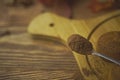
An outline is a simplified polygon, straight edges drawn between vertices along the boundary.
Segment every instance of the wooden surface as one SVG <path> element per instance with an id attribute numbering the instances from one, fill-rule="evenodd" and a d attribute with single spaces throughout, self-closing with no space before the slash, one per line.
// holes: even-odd
<path id="1" fill-rule="evenodd" d="M 26 8 L 20 7 L 3 7 L 5 6 L 1 3 L 4 1 L 1 1 L 0 6 L 0 80 L 84 80 L 83 76 L 80 73 L 75 60 L 72 54 L 64 45 L 59 42 L 51 40 L 40 38 L 38 37 L 33 39 L 30 34 L 27 33 L 27 29 L 28 25 L 33 18 L 42 12 L 44 12 L 43 8 L 42 6 L 38 4 L 31 7 Z M 78 8 L 75 8 L 77 12 L 77 15 L 73 16 L 76 18 L 81 18 L 82 14 L 80 17 L 81 11 L 79 10 L 79 6 Z M 86 70 L 88 69 L 83 69 L 87 76 L 88 74 L 89 76 L 90 72 Z M 79 21 L 78 24 L 75 21 L 75 25 L 79 25 Z M 76 5 L 77 6 L 80 4 Z"/>
<path id="2" fill-rule="evenodd" d="M 3 37 L 1 37 L 0 42 L 0 80 L 55 80 L 76 80 L 80 78 L 79 76 L 80 76 L 76 62 L 72 54 L 66 47 L 59 43 L 58 42 L 41 39 L 31 39 L 31 36 L 24 32 L 24 31 L 22 32 L 21 33 L 19 29 L 19 34 L 15 34 L 7 35 Z M 12 32 L 14 32 L 13 30 Z"/>
<path id="3" fill-rule="evenodd" d="M 13 8 L 15 7 L 7 8 L 5 11 L 5 12 L 1 11 L 0 16 L 2 16 L 0 19 L 1 23 L 0 24 L 0 80 L 83 80 L 83 79 L 79 71 L 79 69 L 74 58 L 72 53 L 62 44 L 60 42 L 42 38 L 38 38 L 41 36 L 35 37 L 34 38 L 29 34 L 27 33 L 27 29 L 28 25 L 33 18 L 38 14 L 39 14 L 39 8 L 37 4 L 37 8 L 35 5 L 33 8 L 26 8 L 28 9 L 20 8 Z M 31 12 L 35 10 L 38 10 L 38 12 L 32 13 Z M 4 13 L 6 12 L 7 10 L 7 14 Z"/>
<path id="4" fill-rule="evenodd" d="M 120 13 L 119 9 L 118 11 L 115 11 L 108 14 L 104 14 L 103 16 L 90 19 L 84 20 L 73 20 L 67 19 L 63 17 L 61 17 L 52 13 L 46 13 L 42 15 L 40 15 L 33 20 L 29 26 L 28 30 L 30 34 L 33 34 L 56 37 L 61 38 L 67 45 L 67 41 L 68 37 L 72 35 L 73 34 L 77 34 L 81 35 L 86 38 L 88 38 L 87 37 L 95 26 L 106 19 L 114 15 L 116 15 L 120 14 Z M 113 63 L 107 61 L 102 58 L 101 58 L 97 56 L 91 55 L 87 55 L 89 56 L 79 54 L 73 51 L 73 53 L 76 59 L 79 66 L 81 72 L 85 79 L 86 80 L 118 80 L 120 79 L 119 75 L 120 71 L 120 67 L 117 65 Z M 90 40 L 94 46 L 95 49 L 96 47 L 95 43 L 96 44 L 98 39 L 102 34 L 113 31 L 120 31 L 119 22 L 120 18 L 119 16 L 115 18 L 114 18 L 106 23 L 100 27 L 100 29 L 96 31 Z M 44 26 L 44 30 L 42 29 Z M 52 27 L 51 25 L 52 23 Z"/>

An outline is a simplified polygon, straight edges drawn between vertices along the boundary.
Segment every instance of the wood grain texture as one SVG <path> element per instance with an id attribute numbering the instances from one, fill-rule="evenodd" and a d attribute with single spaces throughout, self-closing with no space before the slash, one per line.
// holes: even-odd
<path id="1" fill-rule="evenodd" d="M 13 8 L 9 8 L 8 11 L 9 14 L 6 14 L 7 17 L 0 18 L 0 21 L 2 21 L 0 24 L 0 33 L 5 34 L 1 36 L 0 37 L 0 80 L 84 80 L 81 75 L 79 71 L 79 69 L 75 60 L 71 52 L 61 43 L 55 40 L 46 39 L 37 37 L 33 37 L 27 33 L 27 25 L 31 22 L 29 22 L 32 18 L 38 14 L 37 12 L 32 15 L 31 14 L 32 11 L 35 10 L 34 8 L 28 9 L 14 8 L 12 7 Z M 10 32 L 10 34 L 6 34 L 6 30 Z M 36 6 L 37 10 L 39 9 L 39 6 Z M 4 12 L 0 15 L 3 15 L 4 17 Z M 28 11 L 31 13 L 26 13 Z"/>
<path id="2" fill-rule="evenodd" d="M 80 76 L 79 70 L 77 66 L 76 62 L 72 54 L 64 45 L 59 42 L 54 41 L 45 39 L 32 39 L 32 38 L 29 34 L 22 32 L 19 34 L 14 33 L 14 31 L 10 34 L 12 35 L 7 35 L 3 37 L 0 38 L 0 80 L 73 80 L 80 79 L 79 74 Z M 24 27 L 23 30 L 24 32 Z M 77 75 L 79 76 L 76 76 Z"/>
<path id="3" fill-rule="evenodd" d="M 93 28 L 94 30 L 95 25 L 99 24 L 101 20 L 102 21 L 103 21 L 109 17 L 113 15 L 118 15 L 119 13 L 119 11 L 115 11 L 115 12 L 104 15 L 100 17 L 90 19 L 86 20 L 70 20 L 56 15 L 52 13 L 46 13 L 37 17 L 33 21 L 32 25 L 29 26 L 28 30 L 30 34 L 34 34 L 51 36 L 55 37 L 56 35 L 54 35 L 53 31 L 56 31 L 57 36 L 58 35 L 57 37 L 62 39 L 65 43 L 66 45 L 68 40 L 68 39 L 71 35 L 75 34 L 84 36 L 86 39 L 91 32 Z M 81 55 L 73 51 L 73 53 L 76 59 L 79 66 L 81 72 L 85 79 L 86 80 L 119 80 L 120 67 L 117 65 L 110 62 L 104 60 L 104 59 L 97 56 L 89 55 Z M 101 28 L 95 32 L 97 33 L 94 33 L 90 39 L 90 40 L 93 44 L 96 49 L 96 44 L 99 37 L 103 34 L 110 31 L 120 31 L 119 23 L 119 19 L 120 19 L 118 16 L 108 22 L 104 23 L 106 24 L 101 27 L 103 28 L 99 27 Z M 51 28 L 49 25 L 51 22 L 55 24 L 55 26 Z M 45 28 L 45 30 L 42 30 L 43 25 Z M 36 25 L 35 23 L 37 23 L 37 27 Z M 45 31 L 49 31 L 49 33 L 47 32 Z M 42 24 L 45 23 L 47 24 Z"/>

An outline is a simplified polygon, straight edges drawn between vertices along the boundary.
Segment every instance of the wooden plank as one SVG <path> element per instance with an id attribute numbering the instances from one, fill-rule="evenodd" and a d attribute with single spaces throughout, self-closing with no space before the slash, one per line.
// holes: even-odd
<path id="1" fill-rule="evenodd" d="M 87 37 L 91 31 L 95 26 L 96 25 L 102 21 L 103 20 L 113 15 L 118 14 L 120 13 L 119 11 L 118 11 L 111 13 L 104 16 L 88 20 L 82 20 L 78 21 L 74 20 L 69 20 L 59 16 L 55 15 L 51 13 L 50 12 L 48 16 L 45 16 L 43 17 L 47 19 L 43 20 L 43 22 L 41 17 L 41 22 L 40 21 L 39 26 L 35 26 L 36 28 L 40 30 L 38 32 L 34 32 L 33 30 L 32 34 L 36 33 L 35 34 L 42 32 L 42 34 L 50 36 L 54 36 L 55 34 L 50 30 L 46 30 L 49 31 L 49 35 L 47 32 L 41 31 L 42 27 L 41 23 L 46 22 L 47 23 L 48 21 L 48 23 L 52 20 L 53 23 L 55 24 L 52 30 L 54 31 L 55 30 L 57 35 L 59 35 L 54 37 L 62 38 L 64 41 L 66 45 L 67 43 L 67 41 L 68 37 L 72 35 L 73 34 L 79 34 L 87 38 Z M 79 66 L 80 70 L 82 73 L 82 74 L 86 80 L 100 80 L 98 79 L 105 80 L 115 80 L 119 79 L 119 75 L 118 75 L 120 71 L 120 70 L 119 66 L 116 65 L 112 63 L 110 63 L 106 61 L 105 61 L 99 57 L 90 55 L 86 60 L 86 56 L 78 54 L 75 52 L 73 52 Z M 104 33 L 111 31 L 120 31 L 119 23 L 119 19 L 117 18 L 116 20 L 116 18 L 112 20 L 104 25 L 102 29 L 100 29 L 100 32 L 99 32 L 94 35 L 93 35 L 92 39 L 89 40 L 94 44 L 94 48 L 96 45 L 95 45 L 97 41 L 97 40 L 99 37 L 100 36 Z M 29 31 L 31 34 L 32 29 L 36 29 L 32 26 L 30 28 L 29 26 Z M 46 26 L 46 28 L 49 26 L 44 25 L 45 28 Z M 118 70 L 113 70 L 113 68 L 115 68 Z M 105 27 L 108 26 L 109 26 L 109 28 Z M 96 62 L 97 60 L 97 64 Z M 115 76 L 112 76 L 113 75 Z"/>
<path id="2" fill-rule="evenodd" d="M 25 80 L 32 80 L 36 79 L 45 80 L 62 80 L 60 79 L 69 80 L 73 80 L 78 78 L 79 80 L 80 76 L 80 73 L 77 72 L 79 72 L 74 58 L 71 53 L 64 45 L 59 42 L 46 39 L 39 38 L 40 36 L 38 38 L 34 39 L 28 34 L 26 33 L 22 33 L 20 34 L 14 34 L 7 36 L 7 35 L 3 37 L 0 38 L 0 79 L 3 80 L 14 80 L 18 79 Z"/>

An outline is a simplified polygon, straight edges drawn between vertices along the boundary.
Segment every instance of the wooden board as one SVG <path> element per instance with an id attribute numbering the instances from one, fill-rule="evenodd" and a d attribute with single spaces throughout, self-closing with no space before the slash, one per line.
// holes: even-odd
<path id="1" fill-rule="evenodd" d="M 94 27 L 103 20 L 113 15 L 120 14 L 120 11 L 115 11 L 115 12 L 107 14 L 103 16 L 96 18 L 85 20 L 70 20 L 56 15 L 51 13 L 47 13 L 39 16 L 31 23 L 28 29 L 29 33 L 34 34 L 39 34 L 61 38 L 65 44 L 67 44 L 67 40 L 70 35 L 75 34 L 79 34 L 87 38 L 87 37 Z M 73 53 L 76 59 L 83 76 L 84 76 L 85 80 L 119 80 L 120 67 L 119 66 L 109 62 L 105 61 L 99 57 L 90 55 L 89 57 L 88 55 L 86 59 L 86 56 L 78 54 L 74 52 Z M 98 33 L 95 33 L 91 39 L 90 41 L 94 44 L 94 48 L 96 43 L 96 42 L 99 36 L 103 34 L 104 33 L 111 31 L 120 31 L 119 22 L 120 24 L 119 20 L 120 18 L 114 19 L 113 19 L 109 22 L 104 25 L 102 29 L 99 29 Z M 51 27 L 50 25 L 51 23 L 55 25 Z M 108 26 L 109 26 L 109 28 L 105 27 Z M 36 23 L 37 25 L 37 26 L 35 25 Z M 116 70 L 113 69 L 115 68 Z M 47 27 L 47 31 L 46 29 Z M 45 32 L 44 30 L 45 28 Z"/>

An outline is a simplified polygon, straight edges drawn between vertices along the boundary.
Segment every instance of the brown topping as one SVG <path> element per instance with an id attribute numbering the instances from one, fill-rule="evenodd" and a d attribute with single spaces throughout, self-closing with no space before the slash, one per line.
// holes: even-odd
<path id="1" fill-rule="evenodd" d="M 68 44 L 70 48 L 74 51 L 78 53 L 86 55 L 84 54 L 91 54 L 93 49 L 92 45 L 88 40 L 81 36 L 77 34 L 75 34 L 71 35 L 68 39 Z"/>
<path id="2" fill-rule="evenodd" d="M 97 52 L 101 53 L 105 53 L 104 54 L 113 58 L 117 60 L 120 60 L 120 31 L 112 31 L 114 32 L 109 32 L 102 35 L 99 39 L 97 45 Z"/>

